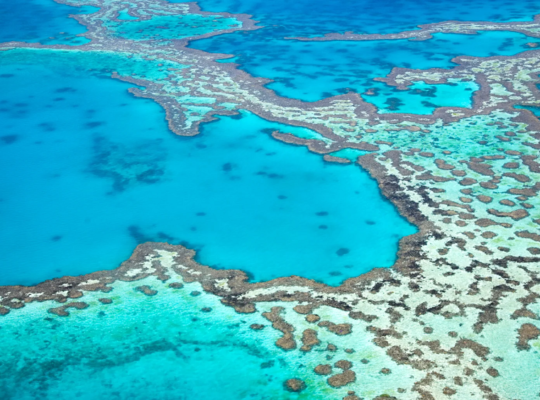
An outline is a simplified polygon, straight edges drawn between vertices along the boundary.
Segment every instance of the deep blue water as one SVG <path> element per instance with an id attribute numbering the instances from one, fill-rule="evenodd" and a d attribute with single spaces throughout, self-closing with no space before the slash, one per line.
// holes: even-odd
<path id="1" fill-rule="evenodd" d="M 86 28 L 78 23 L 75 19 L 69 18 L 69 14 L 78 14 L 95 12 L 97 8 L 88 6 L 74 7 L 56 3 L 52 0 L 0 0 L 0 42 L 16 41 L 35 42 L 46 44 L 57 44 L 80 45 L 90 41 L 83 37 L 79 37 L 75 35 L 86 32 Z"/>
<path id="2" fill-rule="evenodd" d="M 0 94 L 0 178 L 4 187 L 0 204 L 0 251 L 3 266 L 1 284 L 34 283 L 56 276 L 80 274 L 115 267 L 128 256 L 138 243 L 148 241 L 182 243 L 199 250 L 199 261 L 222 268 L 241 268 L 251 273 L 256 281 L 295 274 L 335 284 L 376 267 L 388 267 L 394 263 L 399 238 L 416 232 L 380 194 L 375 182 L 359 166 L 330 164 L 303 147 L 291 146 L 272 139 L 267 130 L 292 128 L 265 121 L 247 113 L 236 119 L 229 117 L 204 126 L 201 135 L 189 138 L 175 136 L 167 129 L 162 108 L 150 100 L 136 99 L 126 92 L 127 84 L 93 76 L 86 70 L 72 70 L 55 58 L 56 68 L 4 64 L 0 69 L 3 90 Z M 48 64 L 45 57 L 35 63 Z"/>
<path id="3" fill-rule="evenodd" d="M 464 55 L 484 57 L 496 55 L 512 55 L 530 49 L 525 43 L 540 41 L 518 33 L 506 32 L 484 32 L 478 35 L 436 34 L 432 40 L 418 42 L 406 40 L 357 42 L 351 41 L 307 42 L 283 40 L 283 33 L 273 27 L 246 33 L 235 33 L 192 42 L 191 47 L 214 53 L 234 54 L 232 61 L 254 76 L 263 77 L 275 80 L 266 87 L 274 90 L 281 96 L 301 99 L 305 101 L 314 101 L 351 91 L 364 93 L 369 89 L 375 90 L 376 96 L 364 95 L 365 100 L 374 104 L 384 112 L 404 112 L 422 114 L 430 114 L 438 106 L 461 106 L 470 107 L 472 95 L 476 88 L 444 85 L 426 85 L 421 93 L 398 91 L 372 79 L 386 76 L 395 67 L 422 69 L 435 68 L 450 68 L 456 65 L 450 60 L 459 55 Z"/>
<path id="4" fill-rule="evenodd" d="M 452 1 L 380 1 L 366 0 L 319 2 L 303 0 L 293 2 L 282 0 L 275 1 L 243 0 L 203 0 L 198 3 L 205 10 L 249 13 L 266 28 L 257 31 L 220 36 L 193 42 L 192 47 L 215 53 L 235 54 L 234 62 L 241 64 L 241 68 L 254 75 L 275 80 L 267 86 L 282 96 L 312 101 L 352 91 L 363 93 L 369 89 L 376 89 L 376 96 L 363 95 L 365 100 L 374 104 L 383 112 L 400 112 L 428 114 L 439 106 L 459 106 L 470 107 L 473 91 L 470 87 L 428 86 L 420 93 L 399 91 L 371 79 L 388 75 L 393 67 L 418 68 L 451 68 L 454 64 L 449 60 L 458 55 L 488 56 L 493 55 L 511 55 L 528 49 L 524 43 L 539 41 L 519 34 L 504 32 L 484 33 L 478 36 L 458 35 L 435 35 L 436 39 L 425 42 L 412 42 L 407 40 L 380 42 L 294 42 L 283 40 L 284 37 L 321 35 L 328 32 L 388 33 L 411 29 L 421 24 L 452 20 L 502 21 L 530 20 L 540 10 L 536 1 L 511 2 L 502 0 L 469 2 L 464 0 Z"/>
<path id="5" fill-rule="evenodd" d="M 320 35 L 328 32 L 385 33 L 397 32 L 409 29 L 414 29 L 417 25 L 451 20 L 496 21 L 532 20 L 533 16 L 539 12 L 538 2 L 534 0 L 522 0 L 518 1 L 498 0 L 480 1 L 458 0 L 454 1 L 440 0 L 387 0 L 383 1 L 369 0 L 346 0 L 324 1 L 300 0 L 293 1 L 287 0 L 201 0 L 197 2 L 204 11 L 226 11 L 234 13 L 247 13 L 276 33 L 270 34 L 275 37 Z M 172 2 L 183 2 L 176 0 L 168 0 Z"/>

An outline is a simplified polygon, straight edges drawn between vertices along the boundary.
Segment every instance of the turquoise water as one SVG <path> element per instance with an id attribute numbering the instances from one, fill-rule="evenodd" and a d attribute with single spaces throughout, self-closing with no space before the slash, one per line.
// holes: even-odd
<path id="1" fill-rule="evenodd" d="M 204 292 L 198 283 L 184 284 L 182 289 L 174 289 L 154 277 L 136 282 L 116 282 L 108 294 L 89 292 L 79 299 L 89 306 L 83 310 L 70 309 L 69 317 L 60 317 L 47 312 L 51 302 L 28 304 L 25 308 L 1 317 L 0 324 L 3 339 L 0 343 L 0 389 L 3 400 L 70 400 L 75 398 L 83 400 L 166 400 L 209 399 L 232 400 L 252 399 L 257 400 L 323 400 L 343 398 L 351 388 L 332 389 L 326 382 L 326 377 L 315 375 L 314 368 L 325 358 L 333 363 L 340 359 L 351 360 L 362 383 L 359 393 L 397 394 L 396 389 L 418 375 L 407 366 L 396 364 L 374 343 L 364 321 L 354 321 L 355 336 L 339 336 L 311 324 L 291 309 L 294 304 L 277 303 L 285 307 L 282 314 L 299 328 L 294 337 L 299 341 L 303 329 L 316 329 L 321 344 L 309 352 L 280 350 L 274 343 L 282 335 L 260 314 L 271 309 L 276 303 L 264 303 L 257 306 L 259 313 L 240 314 L 220 303 L 219 299 Z M 283 383 L 292 377 L 306 381 L 306 388 L 300 395 L 284 390 Z M 316 312 L 323 318 L 347 319 L 347 313 L 321 306 Z M 158 293 L 150 297 L 141 293 L 135 287 L 146 284 Z M 377 372 L 384 366 L 392 368 L 392 377 L 386 377 Z M 329 342 L 337 346 L 337 351 L 325 351 Z M 250 324 L 260 324 L 265 328 L 256 331 L 250 328 Z M 99 302 L 100 297 L 110 299 L 113 303 L 104 305 Z M 344 350 L 351 347 L 357 348 L 353 355 Z M 172 281 L 179 282 L 177 275 L 172 274 Z M 25 317 L 21 324 L 21 311 Z"/>
<path id="2" fill-rule="evenodd" d="M 203 125 L 200 136 L 176 137 L 167 128 L 163 108 L 148 99 L 136 99 L 126 91 L 131 85 L 107 78 L 113 72 L 166 82 L 168 68 L 190 68 L 161 60 L 147 61 L 109 53 L 33 53 L 12 51 L 0 54 L 0 219 L 0 261 L 2 265 L 0 284 L 33 284 L 49 278 L 114 268 L 142 241 L 181 243 L 198 251 L 198 261 L 220 268 L 242 268 L 256 281 L 297 274 L 333 285 L 378 266 L 387 267 L 394 262 L 399 238 L 416 232 L 383 197 L 369 175 L 357 166 L 328 163 L 305 148 L 285 144 L 270 138 L 274 129 L 306 138 L 319 137 L 312 131 L 269 122 L 247 113 Z M 90 306 L 85 310 L 70 309 L 70 317 L 59 317 L 46 311 L 57 303 L 31 303 L 0 318 L 0 398 L 12 400 L 237 399 L 342 399 L 349 387 L 334 392 L 313 370 L 315 365 L 340 359 L 353 359 L 362 398 L 373 398 L 383 390 L 399 398 L 397 387 L 411 387 L 423 372 L 392 362 L 385 349 L 376 345 L 365 321 L 351 321 L 339 309 L 317 310 L 323 319 L 354 322 L 354 335 L 339 337 L 317 327 L 321 345 L 310 352 L 282 351 L 274 345 L 280 335 L 260 314 L 274 304 L 257 304 L 259 313 L 240 315 L 192 282 L 179 291 L 151 277 L 141 282 L 116 282 L 111 293 L 87 293 L 80 299 Z M 431 113 L 436 106 L 454 105 L 469 107 L 477 84 L 464 82 L 433 86 L 419 81 L 404 93 L 371 80 L 397 66 L 417 68 L 452 67 L 451 57 L 461 54 L 481 55 L 512 54 L 526 49 L 524 43 L 535 41 L 518 34 L 492 33 L 477 36 L 441 35 L 428 42 L 314 43 L 287 42 L 282 37 L 348 30 L 390 32 L 444 19 L 527 19 L 538 10 L 536 2 L 492 2 L 363 1 L 343 2 L 202 0 L 203 10 L 251 12 L 269 28 L 251 33 L 230 35 L 194 44 L 237 55 L 234 61 L 253 74 L 277 79 L 270 87 L 285 96 L 311 101 L 352 90 L 362 93 L 371 88 L 376 96 L 364 96 L 384 112 Z M 43 1 L 19 2 L 0 0 L 0 10 L 10 18 L 5 25 L 0 17 L 0 39 L 79 44 L 85 40 L 73 37 L 85 29 L 67 17 L 73 8 Z M 293 304 L 279 303 L 287 308 L 287 320 L 295 325 L 297 340 L 308 324 L 303 317 L 290 310 Z M 121 35 L 144 40 L 158 32 L 154 22 L 143 23 L 152 29 L 139 32 L 135 23 Z M 300 396 L 283 390 L 283 381 L 294 377 L 305 380 L 308 386 Z M 518 382 L 530 382 L 530 368 L 505 372 Z M 353 161 L 366 153 L 348 148 L 331 154 Z M 520 352 L 524 366 L 536 365 L 533 352 Z M 148 284 L 159 293 L 149 298 L 135 288 Z M 178 37 L 178 31 L 159 31 L 162 38 Z M 332 354 L 323 350 L 329 342 L 337 345 L 338 351 Z M 249 328 L 251 323 L 267 325 L 261 332 Z M 113 299 L 109 306 L 97 302 L 102 297 Z M 389 367 L 393 373 L 385 378 L 380 368 Z M 451 326 L 462 316 L 444 320 Z M 346 347 L 357 349 L 353 355 L 345 352 Z"/>
<path id="3" fill-rule="evenodd" d="M 91 306 L 89 310 L 71 312 L 68 318 L 51 315 L 44 319 L 45 305 L 31 305 L 36 315 L 27 315 L 23 326 L 15 313 L 1 318 L 0 325 L 3 338 L 0 344 L 0 388 L 3 400 L 130 399 L 207 399 L 218 398 L 223 400 L 299 398 L 283 390 L 283 382 L 291 377 L 305 375 L 307 371 L 300 359 L 283 353 L 274 344 L 280 333 L 267 327 L 262 333 L 249 329 L 251 323 L 269 324 L 260 314 L 243 316 L 222 305 L 216 297 L 203 294 L 196 297 L 189 295 L 193 290 L 201 291 L 200 285 L 192 284 L 180 289 L 172 289 L 155 280 L 145 282 L 158 290 L 158 294 L 150 298 L 133 289 L 142 282 L 134 284 L 120 283 L 107 297 L 114 301 L 109 305 L 102 305 L 97 301 L 104 293 L 91 294 L 84 298 Z M 324 398 L 312 392 L 309 398 Z M 200 311 L 206 307 L 210 312 Z"/>
<path id="4" fill-rule="evenodd" d="M 473 81 L 457 81 L 442 85 L 430 85 L 420 81 L 412 84 L 408 90 L 402 91 L 391 89 L 381 85 L 382 91 L 381 95 L 367 96 L 363 96 L 367 101 L 377 106 L 381 114 L 390 113 L 431 114 L 436 108 L 454 106 L 466 108 L 472 108 L 473 98 L 474 92 L 479 89 L 479 85 Z"/>
<path id="5" fill-rule="evenodd" d="M 138 20 L 138 18 L 130 15 L 127 10 L 122 10 L 117 18 L 117 19 L 125 21 L 134 20 Z"/>
<path id="6" fill-rule="evenodd" d="M 189 138 L 175 136 L 167 129 L 162 108 L 150 100 L 136 99 L 126 92 L 127 84 L 97 77 L 103 75 L 101 69 L 91 73 L 76 64 L 77 57 L 41 57 L 34 60 L 44 66 L 0 64 L 2 82 L 0 132 L 0 177 L 4 186 L 0 210 L 3 222 L 0 237 L 3 272 L 1 284 L 32 284 L 55 276 L 76 275 L 114 267 L 127 258 L 138 243 L 149 241 L 181 243 L 199 250 L 198 261 L 221 268 L 239 268 L 248 271 L 256 281 L 295 274 L 335 284 L 376 267 L 388 267 L 394 263 L 399 238 L 416 232 L 379 193 L 376 183 L 358 166 L 327 163 L 303 147 L 287 145 L 270 138 L 271 131 L 276 129 L 296 133 L 290 127 L 268 122 L 249 114 L 225 118 L 204 126 L 201 135 Z M 91 59 L 89 55 L 80 59 L 87 69 Z M 306 130 L 297 129 L 300 136 Z"/>
<path id="7" fill-rule="evenodd" d="M 69 18 L 70 14 L 94 13 L 98 8 L 88 6 L 74 7 L 56 3 L 52 0 L 26 0 L 22 1 L 0 0 L 0 42 L 16 41 L 35 42 L 46 44 L 82 45 L 90 41 L 87 39 L 76 35 L 86 32 L 86 28 L 73 19 Z"/>
<path id="8" fill-rule="evenodd" d="M 368 154 L 368 152 L 355 149 L 351 149 L 350 148 L 346 149 L 343 149 L 329 154 L 335 157 L 338 157 L 346 159 L 352 162 L 356 162 L 358 158 L 359 157 L 363 155 Z"/>
<path id="9" fill-rule="evenodd" d="M 65 67 L 67 74 L 77 73 L 81 76 L 91 75 L 109 78 L 115 71 L 119 76 L 141 79 L 147 78 L 160 83 L 168 80 L 181 79 L 170 75 L 168 68 L 180 69 L 188 67 L 168 60 L 156 58 L 151 60 L 130 53 L 102 51 L 98 52 L 88 52 L 76 50 L 23 49 L 14 49 L 0 53 L 0 65 L 7 68 L 5 78 L 13 78 L 9 69 L 11 65 L 18 64 L 25 66 L 33 66 L 37 63 L 45 63 L 58 71 Z"/>
<path id="10" fill-rule="evenodd" d="M 516 106 L 513 108 L 521 109 L 525 109 L 530 111 L 536 116 L 540 116 L 540 107 L 530 106 Z"/>
<path id="11" fill-rule="evenodd" d="M 120 23 L 113 21 L 107 21 L 106 26 L 114 31 L 114 36 L 136 40 L 145 40 L 182 39 L 188 37 L 201 35 L 218 30 L 225 30 L 241 26 L 241 22 L 233 18 L 224 18 L 220 16 L 212 15 L 165 15 L 161 16 L 155 16 L 147 20 L 135 21 L 131 21 Z M 127 21 L 127 18 L 122 19 Z"/>

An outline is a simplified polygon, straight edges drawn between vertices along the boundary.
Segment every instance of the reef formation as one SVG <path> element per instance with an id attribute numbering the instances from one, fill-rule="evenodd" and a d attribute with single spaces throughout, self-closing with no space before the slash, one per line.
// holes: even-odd
<path id="1" fill-rule="evenodd" d="M 480 31 L 495 31 L 518 32 L 530 37 L 539 37 L 538 23 L 540 19 L 540 15 L 535 15 L 533 22 L 508 22 L 504 23 L 486 22 L 456 21 L 448 21 L 423 25 L 419 25 L 418 29 L 405 31 L 397 33 L 383 34 L 360 34 L 352 32 L 338 33 L 328 33 L 319 37 L 289 37 L 286 39 L 306 41 L 330 41 L 334 40 L 357 41 L 380 40 L 391 40 L 408 39 L 418 41 L 428 40 L 433 38 L 433 34 L 440 33 L 476 34 Z"/>
<path id="2" fill-rule="evenodd" d="M 58 278 L 32 287 L 13 286 L 0 288 L 0 313 L 6 318 L 46 312 L 60 318 L 108 305 L 107 295 L 123 282 L 134 282 L 138 291 L 151 298 L 160 294 L 153 285 L 182 281 L 182 285 L 197 283 L 205 292 L 253 320 L 251 331 L 266 336 L 271 328 L 278 333 L 274 351 L 311 355 L 305 370 L 292 370 L 280 396 L 302 396 L 317 387 L 329 399 L 526 399 L 540 396 L 540 322 L 540 233 L 540 161 L 540 121 L 526 107 L 540 107 L 540 51 L 532 49 L 514 56 L 456 57 L 456 68 L 419 70 L 397 68 L 380 80 L 403 91 L 417 81 L 435 84 L 474 81 L 481 87 L 474 95 L 472 108 L 449 107 L 437 108 L 432 115 L 380 114 L 358 94 L 351 93 L 311 103 L 282 98 L 263 86 L 270 81 L 252 77 L 233 64 L 215 62 L 231 56 L 210 54 L 186 47 L 190 40 L 236 31 L 258 29 L 251 16 L 201 12 L 194 3 L 171 4 L 152 0 L 62 0 L 67 5 L 100 7 L 98 12 L 74 17 L 89 30 L 81 35 L 91 41 L 81 46 L 47 45 L 13 42 L 0 44 L 0 50 L 20 61 L 58 53 L 112 59 L 106 67 L 111 77 L 138 85 L 130 91 L 136 96 L 153 99 L 165 108 L 170 129 L 178 135 L 196 135 L 201 124 L 221 115 L 232 115 L 244 109 L 268 120 L 311 129 L 321 135 L 311 140 L 276 130 L 272 137 L 287 143 L 306 146 L 330 162 L 356 162 L 371 173 L 383 193 L 418 230 L 417 234 L 401 239 L 397 263 L 391 269 L 377 269 L 334 288 L 296 276 L 252 284 L 242 271 L 213 269 L 193 261 L 194 252 L 183 247 L 157 243 L 142 244 L 120 268 L 77 277 Z M 423 26 L 418 30 L 389 35 L 331 35 L 301 40 L 385 40 L 402 38 L 429 39 L 433 33 L 474 33 L 480 30 L 516 31 L 538 38 L 540 19 L 531 22 L 493 23 L 447 22 Z M 335 152 L 348 148 L 368 152 L 352 161 Z M 118 19 L 122 11 L 133 18 Z"/>

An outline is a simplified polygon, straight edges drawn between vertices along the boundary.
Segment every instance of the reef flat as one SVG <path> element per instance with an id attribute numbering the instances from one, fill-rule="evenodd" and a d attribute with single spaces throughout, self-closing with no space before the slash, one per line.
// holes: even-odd
<path id="1" fill-rule="evenodd" d="M 397 33 L 379 34 L 357 34 L 353 32 L 337 33 L 328 33 L 319 37 L 287 37 L 286 39 L 306 41 L 360 41 L 408 39 L 418 41 L 432 39 L 434 33 L 451 33 L 472 35 L 477 34 L 481 31 L 496 31 L 515 32 L 522 33 L 530 37 L 540 37 L 540 32 L 538 26 L 540 15 L 535 15 L 533 22 L 502 22 L 498 23 L 492 22 L 448 21 L 430 24 L 420 25 L 414 30 L 410 30 Z"/>
<path id="2" fill-rule="evenodd" d="M 245 110 L 268 120 L 316 131 L 321 138 L 304 138 L 280 130 L 271 134 L 276 140 L 307 147 L 330 162 L 358 163 L 376 179 L 382 192 L 420 232 L 401 239 L 397 262 L 391 269 L 376 269 L 333 288 L 301 277 L 283 277 L 266 282 L 250 283 L 242 271 L 212 269 L 193 260 L 194 252 L 183 247 L 156 243 L 141 244 L 119 269 L 48 281 L 32 287 L 10 286 L 0 287 L 2 324 L 17 332 L 27 318 L 65 320 L 104 309 L 116 301 L 108 296 L 127 291 L 151 302 L 169 289 L 190 287 L 191 293 L 205 291 L 199 306 L 202 313 L 234 309 L 253 333 L 264 338 L 259 345 L 266 357 L 285 357 L 278 393 L 268 398 L 405 399 L 527 399 L 540 395 L 540 326 L 539 321 L 540 213 L 540 164 L 538 160 L 540 121 L 526 107 L 539 106 L 540 51 L 532 49 L 513 56 L 457 57 L 455 68 L 422 70 L 398 68 L 379 80 L 403 90 L 418 81 L 439 85 L 448 82 L 475 82 L 480 88 L 474 93 L 472 107 L 440 107 L 432 115 L 382 114 L 355 92 L 312 103 L 282 98 L 263 86 L 269 81 L 252 77 L 232 64 L 215 62 L 225 57 L 185 47 L 193 39 L 256 27 L 248 16 L 214 13 L 211 21 L 194 5 L 146 1 L 68 0 L 65 4 L 99 6 L 99 12 L 75 17 L 89 30 L 82 34 L 91 41 L 81 46 L 45 45 L 17 42 L 3 43 L 0 48 L 22 61 L 42 52 L 103 55 L 111 54 L 130 61 L 134 57 L 157 65 L 144 72 L 113 67 L 112 78 L 136 84 L 133 95 L 153 99 L 165 108 L 170 129 L 180 136 L 198 135 L 200 124 Z M 468 33 L 486 28 L 513 30 L 534 36 L 540 27 L 538 19 L 526 23 L 441 23 L 426 30 L 425 37 L 436 31 Z M 157 30 L 153 17 L 179 31 L 180 40 Z M 258 383 L 245 390 L 265 399 Z M 193 16 L 178 24 L 163 16 Z M 191 23 L 207 24 L 208 33 L 194 28 Z M 23 337 L 31 343 L 37 333 L 25 331 Z M 136 23 L 151 30 L 149 36 L 138 31 Z M 118 19 L 122 11 L 136 19 Z M 245 330 L 237 339 L 249 341 Z M 47 395 L 48 385 L 36 389 Z M 236 391 L 232 398 L 245 396 Z M 17 389 L 8 388 L 14 397 Z M 32 375 L 24 371 L 22 379 Z"/>

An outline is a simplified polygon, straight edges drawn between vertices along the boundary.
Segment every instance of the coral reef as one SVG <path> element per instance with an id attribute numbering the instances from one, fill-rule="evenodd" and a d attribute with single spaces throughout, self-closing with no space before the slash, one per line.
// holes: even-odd
<path id="1" fill-rule="evenodd" d="M 540 15 L 536 15 L 532 22 L 507 22 L 503 23 L 487 22 L 457 21 L 447 21 L 423 25 L 419 25 L 418 29 L 388 34 L 358 34 L 353 32 L 337 33 L 328 33 L 322 36 L 310 37 L 289 37 L 286 39 L 305 41 L 332 41 L 336 40 L 345 41 L 397 40 L 404 39 L 419 41 L 432 39 L 434 33 L 451 33 L 472 35 L 482 31 L 498 31 L 517 32 L 522 33 L 530 37 L 540 37 L 540 32 L 538 25 L 540 19 Z"/>
<path id="2" fill-rule="evenodd" d="M 476 81 L 480 86 L 471 109 L 448 107 L 437 109 L 433 115 L 378 114 L 376 108 L 353 93 L 312 103 L 281 98 L 262 86 L 269 81 L 252 77 L 230 64 L 215 62 L 224 55 L 212 55 L 185 47 L 189 40 L 239 30 L 257 29 L 250 17 L 212 12 L 213 19 L 227 19 L 233 26 L 208 25 L 208 31 L 190 32 L 188 16 L 208 16 L 191 3 L 173 5 L 156 1 L 64 0 L 64 4 L 100 6 L 98 13 L 75 16 L 89 30 L 82 35 L 92 40 L 83 46 L 46 45 L 9 42 L 0 45 L 1 52 L 29 60 L 59 52 L 117 56 L 111 77 L 138 85 L 130 91 L 137 96 L 153 99 L 165 108 L 171 130 L 180 135 L 196 135 L 201 123 L 246 109 L 268 120 L 313 129 L 321 138 L 307 139 L 276 131 L 272 137 L 287 143 L 306 146 L 330 162 L 352 162 L 331 154 L 348 148 L 367 152 L 354 159 L 376 179 L 384 195 L 421 231 L 401 240 L 398 262 L 390 269 L 377 269 L 334 288 L 299 277 L 285 277 L 262 283 L 249 283 L 245 272 L 213 269 L 193 261 L 194 252 L 180 246 L 152 243 L 139 245 L 131 259 L 115 270 L 57 279 L 31 287 L 0 287 L 0 315 L 23 314 L 35 302 L 46 302 L 49 312 L 63 317 L 93 309 L 84 298 L 91 292 L 113 292 L 118 282 L 138 282 L 153 276 L 166 282 L 179 276 L 187 284 L 195 282 L 239 313 L 261 316 L 278 334 L 276 351 L 309 355 L 310 380 L 332 391 L 334 398 L 355 399 L 359 398 L 440 399 L 450 395 L 460 399 L 525 399 L 540 395 L 538 375 L 540 268 L 540 165 L 538 161 L 540 122 L 530 111 L 515 106 L 539 106 L 540 52 L 533 49 L 511 57 L 456 57 L 456 68 L 425 70 L 396 69 L 381 80 L 402 90 L 416 81 L 437 84 L 452 81 Z M 449 22 L 422 26 L 420 30 L 393 35 L 333 35 L 309 40 L 383 40 L 403 38 L 429 39 L 434 32 L 474 33 L 479 30 L 514 30 L 537 38 L 540 27 L 538 17 L 533 22 L 491 23 Z M 134 30 L 131 37 L 122 27 L 173 15 L 182 16 L 184 37 L 145 36 Z M 308 390 L 307 378 L 293 372 L 283 387 L 293 392 Z M 137 283 L 137 290 L 152 300 L 160 294 L 151 286 Z M 145 70 L 135 72 L 126 60 L 133 58 L 149 61 Z M 259 320 L 251 325 L 253 334 L 267 335 L 269 330 Z M 118 20 L 119 13 L 125 9 L 137 20 Z M 110 301 L 100 293 L 100 302 L 104 307 Z"/>

